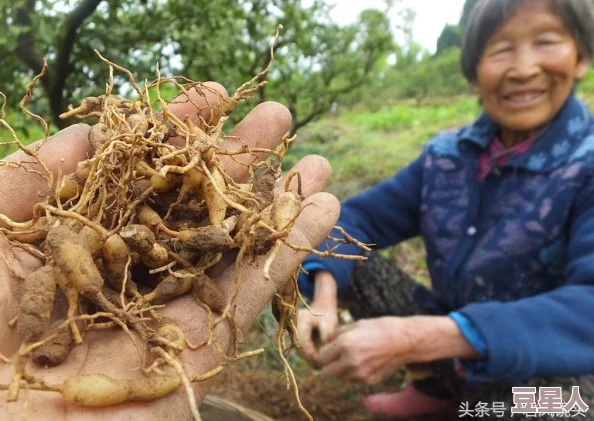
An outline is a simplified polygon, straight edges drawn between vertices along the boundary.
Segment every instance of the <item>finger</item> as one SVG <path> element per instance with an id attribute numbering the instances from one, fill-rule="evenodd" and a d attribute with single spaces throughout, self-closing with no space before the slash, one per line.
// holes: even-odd
<path id="1" fill-rule="evenodd" d="M 261 276 L 267 256 L 261 256 L 252 264 L 246 260 L 240 267 L 240 283 L 241 287 L 235 303 L 235 316 L 239 328 L 244 332 L 250 327 L 281 285 L 285 283 L 298 267 L 302 260 L 307 256 L 307 252 L 297 252 L 283 245 L 271 267 L 272 282 L 266 280 Z M 326 237 L 336 222 L 340 211 L 340 204 L 334 196 L 327 193 L 317 193 L 304 200 L 308 205 L 297 219 L 289 237 L 289 241 L 300 246 L 314 248 Z M 215 281 L 228 299 L 234 295 L 236 276 L 236 265 L 232 265 Z M 180 319 L 180 323 L 190 326 L 192 330 L 196 330 L 195 323 L 196 313 L 184 307 L 177 307 L 174 316 Z M 191 303 L 192 308 L 196 308 L 195 303 Z M 168 313 L 166 308 L 163 313 Z"/>
<path id="2" fill-rule="evenodd" d="M 318 354 L 317 350 L 315 346 L 307 334 L 303 335 L 299 333 L 299 340 L 302 347 L 298 350 L 306 360 L 317 365 L 317 360 Z"/>
<path id="3" fill-rule="evenodd" d="M 335 331 L 335 327 L 334 323 L 330 319 L 330 317 L 323 317 L 322 315 L 319 325 L 319 330 L 321 343 L 324 344 L 328 343 L 333 336 Z"/>
<path id="4" fill-rule="evenodd" d="M 251 111 L 232 131 L 221 146 L 221 151 L 235 151 L 246 145 L 250 148 L 274 149 L 278 145 L 285 134 L 290 130 L 292 119 L 291 114 L 285 106 L 275 102 L 265 102 L 254 107 Z M 266 159 L 268 154 L 264 152 L 250 154 L 246 153 L 232 156 L 220 155 L 222 163 L 228 175 L 240 183 L 248 179 L 248 165 Z"/>
<path id="5" fill-rule="evenodd" d="M 302 190 L 302 194 L 306 197 L 312 194 L 323 190 L 326 186 L 331 176 L 331 166 L 327 159 L 318 155 L 308 155 L 300 160 L 289 172 L 299 172 L 301 177 Z M 275 188 L 275 193 L 279 193 L 285 190 L 285 183 L 289 174 L 287 172 L 279 181 Z M 299 179 L 296 177 L 292 177 L 289 187 L 291 191 L 297 191 Z"/>
<path id="6" fill-rule="evenodd" d="M 355 374 L 359 375 L 355 378 L 364 380 L 367 385 L 374 385 L 379 383 L 396 370 L 397 368 L 402 366 L 401 361 L 383 358 L 377 358 L 369 359 L 365 362 L 365 366 L 361 365 Z"/>
<path id="7" fill-rule="evenodd" d="M 386 376 L 387 371 L 385 367 L 383 366 L 376 366 L 366 378 L 365 380 L 366 384 L 371 385 L 375 385 L 381 382 Z"/>
<path id="8" fill-rule="evenodd" d="M 324 366 L 321 371 L 324 376 L 340 378 L 347 378 L 351 373 L 353 371 L 351 366 L 346 362 L 344 358 L 339 357 L 328 364 L 324 364 Z"/>
<path id="9" fill-rule="evenodd" d="M 37 174 L 28 172 L 21 168 L 1 168 L 0 173 L 0 212 L 13 220 L 21 222 L 32 218 L 32 206 L 44 199 L 48 192 L 47 183 Z M 77 124 L 69 127 L 48 138 L 38 152 L 40 158 L 54 175 L 56 177 L 60 166 L 63 174 L 68 174 L 74 171 L 78 162 L 87 159 L 93 155 L 93 151 L 88 142 L 88 134 L 90 126 L 83 124 Z M 40 165 L 33 163 L 34 159 L 23 152 L 19 151 L 3 159 L 12 162 L 32 162 L 26 165 L 26 168 L 41 171 Z M 40 142 L 37 142 L 29 147 L 35 147 Z"/>
<path id="10" fill-rule="evenodd" d="M 313 317 L 309 314 L 305 315 L 302 311 L 298 320 L 298 324 L 297 328 L 301 347 L 300 351 L 307 359 L 312 360 L 317 358 L 317 351 L 312 340 L 312 331 L 314 327 L 315 327 L 313 321 L 308 318 Z"/>
<path id="11" fill-rule="evenodd" d="M 187 95 L 183 93 L 177 96 L 168 107 L 169 111 L 176 115 L 179 119 L 184 119 L 187 114 L 193 123 L 204 128 L 203 121 L 212 126 L 216 124 L 222 113 L 222 109 L 223 101 L 228 97 L 228 93 L 224 86 L 215 82 L 205 82 L 200 86 L 189 89 Z"/>
<path id="12" fill-rule="evenodd" d="M 228 96 L 227 90 L 220 84 L 215 82 L 206 82 L 198 86 L 187 91 L 187 95 L 183 93 L 179 95 L 167 106 L 169 111 L 182 120 L 188 117 L 196 125 L 204 130 L 205 128 L 205 123 L 210 126 L 215 126 L 222 114 L 222 110 L 223 102 Z M 179 137 L 173 137 L 168 139 L 168 143 L 178 146 L 185 146 L 185 138 Z"/>
<path id="13" fill-rule="evenodd" d="M 28 253 L 21 249 L 12 246 L 4 235 L 0 233 L 0 273 L 0 321 L 0 354 L 5 355 L 11 355 L 18 350 L 20 343 L 20 337 L 17 330 L 8 326 L 7 320 L 12 320 L 18 313 L 20 300 L 24 291 L 24 286 L 22 281 L 28 275 L 30 271 L 37 269 L 40 265 L 39 261 Z"/>
<path id="14" fill-rule="evenodd" d="M 304 187 L 303 194 L 307 197 L 319 192 L 324 189 L 330 177 L 331 169 L 330 165 L 326 159 L 320 156 L 314 155 L 303 157 L 292 169 L 298 169 L 301 173 Z M 213 268 L 208 271 L 209 276 L 213 278 L 218 278 L 228 266 L 234 263 L 237 256 L 237 249 L 224 254 L 222 261 Z M 278 185 L 284 185 L 284 180 Z"/>
<path id="15" fill-rule="evenodd" d="M 318 362 L 322 365 L 326 366 L 332 363 L 336 360 L 340 359 L 343 349 L 343 347 L 339 340 L 336 340 L 323 345 L 319 350 L 318 355 Z"/>
<path id="16" fill-rule="evenodd" d="M 352 330 L 353 330 L 358 327 L 358 323 L 356 322 L 352 322 L 354 323 L 348 323 L 338 327 L 336 330 L 335 335 L 337 337 Z"/>

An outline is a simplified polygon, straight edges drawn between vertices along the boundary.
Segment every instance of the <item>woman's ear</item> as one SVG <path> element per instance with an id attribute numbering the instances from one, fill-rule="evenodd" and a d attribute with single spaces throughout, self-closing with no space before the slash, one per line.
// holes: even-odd
<path id="1" fill-rule="evenodd" d="M 590 64 L 590 60 L 584 57 L 580 57 L 580 58 L 576 66 L 575 77 L 576 81 L 581 79 L 585 76 L 589 69 Z"/>
<path id="2" fill-rule="evenodd" d="M 482 106 L 482 100 L 477 82 L 471 82 L 469 88 L 471 96 L 472 95 L 476 97 L 478 105 L 481 106 Z"/>

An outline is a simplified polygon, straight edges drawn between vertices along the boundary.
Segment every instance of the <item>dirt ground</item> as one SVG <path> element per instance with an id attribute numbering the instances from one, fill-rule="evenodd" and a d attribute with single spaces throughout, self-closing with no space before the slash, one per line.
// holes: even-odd
<path id="1" fill-rule="evenodd" d="M 287 389 L 287 382 L 282 369 L 276 360 L 269 358 L 254 358 L 249 361 L 231 364 L 218 377 L 211 390 L 211 394 L 225 398 L 271 417 L 276 421 L 302 421 L 307 419 L 299 408 L 294 389 Z M 370 387 L 362 385 L 342 384 L 337 380 L 324 377 L 320 372 L 313 369 L 295 355 L 292 364 L 298 386 L 301 403 L 316 421 L 372 421 L 362 402 L 362 397 L 374 392 L 398 390 L 401 379 L 397 376 L 381 385 Z M 261 347 L 267 348 L 267 356 L 275 352 L 270 343 L 266 344 L 265 335 L 259 326 L 255 326 L 246 338 L 246 350 Z"/>
<path id="2" fill-rule="evenodd" d="M 200 408 L 204 421 L 303 421 L 308 419 L 299 409 L 293 389 L 287 390 L 286 381 L 280 372 L 263 369 L 247 369 L 236 366 L 225 370 L 218 379 L 211 390 L 211 394 L 256 411 L 270 418 L 265 420 L 258 417 L 243 416 L 235 411 L 221 411 L 214 408 Z M 399 377 L 395 376 L 392 380 L 374 387 L 347 385 L 325 378 L 313 370 L 297 370 L 296 375 L 302 404 L 315 421 L 387 421 L 387 418 L 374 418 L 370 416 L 361 401 L 368 394 L 384 392 L 394 392 L 399 390 Z M 453 421 L 453 419 L 447 420 L 440 416 L 428 416 L 412 419 L 408 421 Z"/>
<path id="3" fill-rule="evenodd" d="M 279 376 L 283 373 L 268 371 L 263 369 L 249 370 L 233 367 L 229 367 L 217 381 L 211 390 L 211 393 L 221 396 L 260 412 L 276 420 L 293 421 L 301 421 L 307 419 L 299 409 L 293 390 L 287 390 L 286 380 Z M 334 421 L 365 421 L 369 419 L 361 402 L 361 394 L 357 387 L 342 385 L 322 379 L 319 374 L 312 373 L 308 376 L 299 376 L 298 380 L 301 402 L 315 420 Z"/>

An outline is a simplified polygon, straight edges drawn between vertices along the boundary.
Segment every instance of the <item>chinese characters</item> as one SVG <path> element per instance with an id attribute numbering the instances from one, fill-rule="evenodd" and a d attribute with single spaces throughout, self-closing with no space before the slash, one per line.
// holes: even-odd
<path id="1" fill-rule="evenodd" d="M 509 410 L 512 416 L 517 416 L 521 418 L 530 416 L 535 417 L 550 416 L 563 418 L 585 416 L 589 408 L 582 398 L 580 394 L 579 386 L 573 386 L 571 392 L 570 398 L 564 402 L 563 397 L 563 392 L 561 387 L 514 387 L 512 388 L 513 398 L 513 405 Z M 480 418 L 503 418 L 508 410 L 503 402 L 484 403 L 479 401 L 472 409 L 468 402 L 461 403 L 459 409 L 459 418 L 465 417 Z"/>

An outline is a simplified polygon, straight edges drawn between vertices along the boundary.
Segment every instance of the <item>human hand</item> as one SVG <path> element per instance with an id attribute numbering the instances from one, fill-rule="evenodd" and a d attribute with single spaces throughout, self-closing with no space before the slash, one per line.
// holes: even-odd
<path id="1" fill-rule="evenodd" d="M 371 385 L 379 383 L 401 366 L 410 362 L 413 356 L 416 335 L 411 334 L 411 326 L 410 319 L 397 317 L 383 317 L 372 319 L 364 319 L 351 324 L 342 326 L 338 329 L 336 338 L 329 343 L 321 347 L 317 360 L 320 364 L 324 375 L 336 377 L 344 381 L 361 382 Z"/>
<path id="2" fill-rule="evenodd" d="M 318 345 L 327 343 L 335 334 L 338 324 L 337 287 L 336 282 L 331 273 L 327 271 L 318 271 L 315 276 L 315 288 L 314 299 L 309 308 L 299 310 L 298 317 L 298 327 L 299 340 L 301 345 L 300 352 L 307 361 L 314 366 L 318 366 Z"/>
<path id="3" fill-rule="evenodd" d="M 181 389 L 155 401 L 140 403 L 129 403 L 108 407 L 92 408 L 70 405 L 57 393 L 28 391 L 20 396 L 28 402 L 6 403 L 6 391 L 0 392 L 0 412 L 6 420 L 19 419 L 24 413 L 27 420 L 111 420 L 134 419 L 177 420 L 190 418 L 190 410 L 185 392 Z M 60 384 L 74 374 L 101 373 L 117 379 L 137 379 L 143 376 L 136 352 L 128 337 L 122 331 L 92 331 L 87 333 L 84 343 L 76 347 L 64 363 L 54 368 L 29 367 L 29 371 L 49 384 Z M 329 232 L 338 218 L 339 203 L 333 196 L 320 192 L 328 181 L 330 170 L 327 161 L 320 157 L 310 155 L 296 165 L 303 179 L 304 209 L 293 228 L 289 237 L 291 243 L 309 247 L 316 247 Z M 239 292 L 235 317 L 238 327 L 245 333 L 279 287 L 284 284 L 306 254 L 283 247 L 271 268 L 272 282 L 263 279 L 262 272 L 266 256 L 262 256 L 251 266 L 245 265 L 243 272 L 244 286 Z M 15 329 L 8 328 L 8 321 L 15 317 L 22 292 L 22 279 L 41 264 L 19 248 L 12 247 L 6 238 L 0 234 L 0 353 L 10 357 L 18 348 L 20 339 Z M 238 136 L 252 147 L 273 148 L 288 130 L 291 122 L 290 114 L 283 106 L 273 103 L 265 103 L 256 107 L 233 131 L 230 139 L 222 148 L 235 149 L 239 142 Z M 0 172 L 0 212 L 17 221 L 30 219 L 32 205 L 45 197 L 45 184 L 36 177 L 21 170 L 4 168 Z M 88 125 L 75 125 L 53 136 L 40 150 L 40 155 L 54 172 L 60 164 L 64 173 L 72 172 L 78 162 L 93 154 L 87 142 Z M 190 342 L 199 343 L 208 337 L 207 313 L 190 297 L 184 296 L 169 302 L 160 316 L 172 318 L 184 332 Z M 212 346 L 193 351 L 186 349 L 179 357 L 189 376 L 203 374 L 219 365 L 224 357 Z M 234 292 L 235 266 L 218 268 L 217 284 L 228 298 Z M 229 351 L 232 335 L 227 322 L 217 325 L 216 337 L 225 350 Z M 226 171 L 237 180 L 245 177 L 244 166 L 226 160 Z M 12 366 L 0 364 L 0 384 L 9 384 L 12 374 Z M 193 386 L 198 403 L 203 399 L 211 383 L 207 381 Z M 181 116 L 190 113 L 187 109 L 192 104 L 179 104 L 174 111 Z M 245 161 L 265 158 L 245 154 L 234 158 Z M 19 161 L 24 158 L 24 154 L 14 154 L 8 160 Z M 218 99 L 207 94 L 210 104 Z M 196 95 L 195 102 L 204 101 L 201 96 Z M 220 85 L 212 85 L 222 92 Z"/>
<path id="4" fill-rule="evenodd" d="M 370 385 L 379 383 L 401 366 L 427 363 L 432 361 L 457 358 L 464 359 L 477 359 L 481 357 L 464 336 L 453 319 L 447 316 L 419 316 L 399 317 L 392 316 L 361 320 L 338 329 L 336 338 L 320 349 L 318 361 L 323 367 L 323 374 L 336 377 L 346 381 L 363 382 Z"/>

